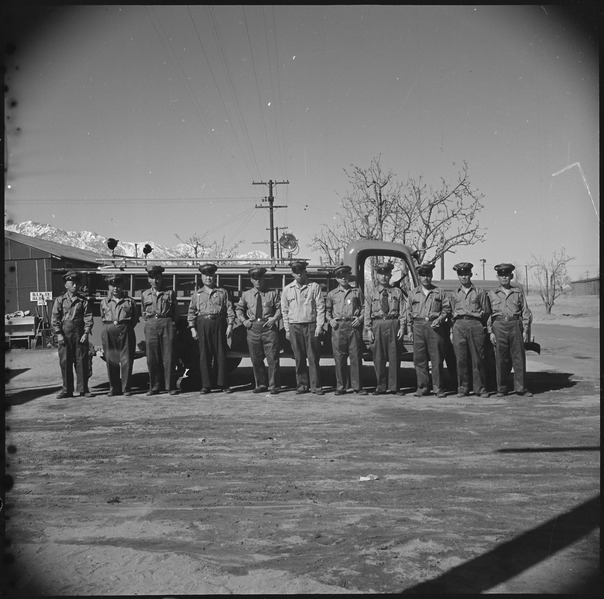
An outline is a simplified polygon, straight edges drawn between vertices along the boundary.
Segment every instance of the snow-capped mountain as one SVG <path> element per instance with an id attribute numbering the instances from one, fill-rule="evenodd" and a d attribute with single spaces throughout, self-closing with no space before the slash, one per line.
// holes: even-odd
<path id="1" fill-rule="evenodd" d="M 46 224 L 30 221 L 16 224 L 5 224 L 5 230 L 78 248 L 91 251 L 109 257 L 111 253 L 107 246 L 107 238 L 93 232 L 85 231 L 68 231 Z M 146 240 L 141 242 L 135 242 L 118 240 L 118 246 L 114 249 L 115 255 L 136 256 L 143 257 L 143 246 L 148 243 L 153 249 L 149 255 L 149 259 L 157 261 L 173 258 L 186 258 L 194 256 L 192 246 L 182 243 L 173 247 L 169 247 Z M 251 252 L 239 254 L 238 259 L 267 260 L 269 255 L 260 251 L 251 251 Z M 202 250 L 199 255 L 204 255 Z"/>

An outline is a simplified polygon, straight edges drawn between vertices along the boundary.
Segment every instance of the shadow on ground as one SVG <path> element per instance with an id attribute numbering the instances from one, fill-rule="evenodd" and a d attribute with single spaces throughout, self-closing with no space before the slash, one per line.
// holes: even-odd
<path id="1" fill-rule="evenodd" d="M 599 495 L 570 510 L 557 516 L 484 554 L 450 570 L 435 579 L 415 585 L 400 594 L 482 593 L 507 581 L 552 556 L 559 551 L 578 541 L 599 527 L 600 517 L 600 497 Z M 600 582 L 599 562 L 592 563 L 592 570 L 587 576 L 583 575 L 575 584 L 569 583 L 569 587 L 563 592 L 574 594 L 585 594 L 599 596 Z"/>

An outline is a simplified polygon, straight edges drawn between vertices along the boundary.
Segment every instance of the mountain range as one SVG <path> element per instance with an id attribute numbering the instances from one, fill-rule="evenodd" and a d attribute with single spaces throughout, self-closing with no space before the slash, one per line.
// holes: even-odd
<path id="1" fill-rule="evenodd" d="M 91 231 L 67 231 L 48 224 L 39 223 L 34 221 L 27 221 L 20 223 L 5 224 L 5 230 L 73 247 L 90 251 L 105 256 L 111 256 L 107 244 L 107 238 Z M 143 257 L 142 249 L 147 242 L 152 248 L 149 258 L 153 260 L 161 260 L 173 258 L 192 258 L 194 255 L 192 246 L 185 243 L 180 243 L 173 247 L 157 244 L 152 241 L 136 242 L 119 240 L 114 250 L 116 255 L 137 256 Z M 269 255 L 259 250 L 246 253 L 239 254 L 233 259 L 250 260 L 267 260 Z M 197 251 L 200 259 L 208 252 L 209 248 L 201 248 Z"/>

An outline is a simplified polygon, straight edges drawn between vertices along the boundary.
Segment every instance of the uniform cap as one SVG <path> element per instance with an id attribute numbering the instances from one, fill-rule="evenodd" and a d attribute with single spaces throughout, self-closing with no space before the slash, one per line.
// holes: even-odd
<path id="1" fill-rule="evenodd" d="M 124 280 L 121 274 L 113 274 L 105 277 L 105 279 L 107 283 L 115 285 L 117 283 L 123 283 Z"/>
<path id="2" fill-rule="evenodd" d="M 149 276 L 154 276 L 162 274 L 165 270 L 163 266 L 157 265 L 156 265 L 146 270 Z"/>
<path id="3" fill-rule="evenodd" d="M 305 270 L 308 265 L 308 262 L 304 260 L 294 260 L 289 263 L 290 268 L 294 271 L 300 271 Z"/>
<path id="4" fill-rule="evenodd" d="M 209 263 L 204 263 L 198 267 L 198 269 L 201 273 L 206 274 L 215 274 L 218 269 L 218 268 L 215 264 Z"/>
<path id="5" fill-rule="evenodd" d="M 392 273 L 394 266 L 391 262 L 381 262 L 383 263 L 379 263 L 375 266 L 375 270 L 377 273 L 384 274 L 388 274 Z"/>
<path id="6" fill-rule="evenodd" d="M 63 280 L 66 281 L 78 281 L 80 278 L 80 274 L 74 271 L 69 271 L 63 275 Z"/>
<path id="7" fill-rule="evenodd" d="M 352 271 L 351 267 L 346 265 L 340 265 L 334 269 L 333 273 L 335 277 L 346 275 L 350 275 Z"/>
<path id="8" fill-rule="evenodd" d="M 417 271 L 419 275 L 431 275 L 435 267 L 435 265 L 431 263 L 423 263 L 417 267 Z"/>
<path id="9" fill-rule="evenodd" d="M 461 262 L 459 263 L 458 263 L 453 266 L 453 270 L 454 270 L 459 273 L 460 271 L 462 272 L 467 271 L 471 272 L 474 266 L 472 263 L 468 262 Z"/>
<path id="10" fill-rule="evenodd" d="M 249 276 L 255 278 L 259 278 L 265 275 L 267 271 L 268 270 L 264 267 L 258 266 L 252 266 L 248 271 Z"/>
<path id="11" fill-rule="evenodd" d="M 499 274 L 510 274 L 515 270 L 515 266 L 513 264 L 507 263 L 503 263 L 496 265 L 494 268 L 498 275 Z"/>

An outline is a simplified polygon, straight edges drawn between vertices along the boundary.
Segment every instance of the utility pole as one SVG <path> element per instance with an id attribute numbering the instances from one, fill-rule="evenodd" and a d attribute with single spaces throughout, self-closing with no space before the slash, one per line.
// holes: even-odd
<path id="1" fill-rule="evenodd" d="M 283 208 L 288 206 L 274 206 L 273 186 L 280 184 L 289 184 L 289 181 L 276 181 L 270 180 L 267 182 L 253 182 L 253 184 L 259 185 L 261 184 L 269 186 L 268 204 L 270 223 L 270 254 L 271 260 L 274 260 L 275 241 L 274 230 L 274 218 L 273 213 L 275 208 Z M 267 208 L 267 206 L 260 205 L 256 205 L 255 208 Z"/>

